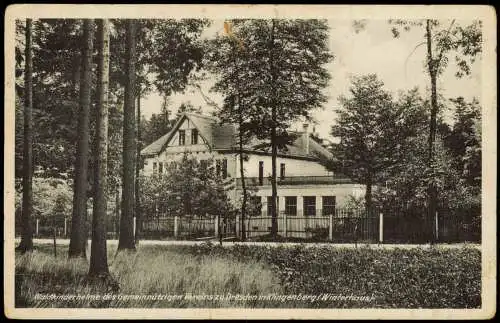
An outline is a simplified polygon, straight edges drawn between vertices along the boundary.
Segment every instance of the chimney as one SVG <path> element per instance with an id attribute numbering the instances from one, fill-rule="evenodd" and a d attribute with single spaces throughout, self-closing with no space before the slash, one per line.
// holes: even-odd
<path id="1" fill-rule="evenodd" d="M 304 138 L 305 152 L 306 155 L 309 154 L 309 127 L 308 123 L 304 123 L 303 126 L 303 134 Z"/>

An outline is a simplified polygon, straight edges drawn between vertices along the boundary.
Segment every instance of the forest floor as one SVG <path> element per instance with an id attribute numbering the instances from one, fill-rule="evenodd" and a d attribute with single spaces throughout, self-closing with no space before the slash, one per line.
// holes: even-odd
<path id="1" fill-rule="evenodd" d="M 90 283 L 87 276 L 89 266 L 88 259 L 67 259 L 68 245 L 57 245 L 57 256 L 54 256 L 52 245 L 35 240 L 35 251 L 24 255 L 16 254 L 15 269 L 16 307 L 113 308 L 180 308 L 199 307 L 296 308 L 479 308 L 481 304 L 481 252 L 478 248 L 465 245 L 448 248 L 373 248 L 362 245 L 357 248 L 334 248 L 323 246 L 309 248 L 305 245 L 277 245 L 268 243 L 261 245 L 227 243 L 222 247 L 214 243 L 185 243 L 155 244 L 142 241 L 135 252 L 116 252 L 112 242 L 108 251 L 108 262 L 111 275 L 116 285 Z"/>

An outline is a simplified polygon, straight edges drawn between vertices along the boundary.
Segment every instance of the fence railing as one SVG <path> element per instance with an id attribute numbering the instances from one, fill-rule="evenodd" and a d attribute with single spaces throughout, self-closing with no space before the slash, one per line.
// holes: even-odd
<path id="1" fill-rule="evenodd" d="M 442 242 L 481 241 L 480 219 L 444 212 L 432 218 L 418 213 L 409 214 L 393 212 L 386 214 L 382 212 L 366 212 L 337 208 L 334 212 L 330 209 L 326 210 L 316 210 L 315 215 L 308 216 L 287 214 L 281 211 L 277 217 L 277 234 L 287 239 L 302 239 L 314 241 L 351 242 L 390 243 L 426 243 L 431 241 Z M 272 217 L 263 212 L 261 216 L 248 216 L 243 223 L 239 215 L 228 217 L 207 215 L 201 216 L 156 216 L 144 217 L 139 220 L 134 219 L 134 231 L 139 230 L 139 239 L 163 239 L 168 238 L 183 239 L 215 238 L 221 236 L 227 238 L 232 237 L 241 238 L 242 226 L 245 226 L 246 238 L 255 239 L 272 234 Z M 33 219 L 32 226 L 35 238 L 52 238 L 55 234 L 57 238 L 69 238 L 71 231 L 71 218 L 39 218 Z M 107 216 L 107 239 L 117 239 L 119 235 L 119 217 L 113 216 Z M 85 219 L 88 237 L 91 237 L 91 224 L 89 220 Z M 16 225 L 16 235 L 20 235 L 20 229 Z"/>
<path id="2" fill-rule="evenodd" d="M 285 238 L 290 238 L 309 239 L 315 241 L 351 242 L 358 241 L 366 241 L 377 242 L 379 235 L 379 218 L 375 216 L 357 217 L 359 216 L 333 216 L 333 214 L 327 217 L 323 216 L 288 216 L 285 214 L 281 214 L 277 217 L 278 231 L 279 235 Z M 265 216 L 263 217 L 251 217 L 246 220 L 246 225 L 247 237 L 250 238 L 271 234 L 272 224 L 272 217 Z"/>

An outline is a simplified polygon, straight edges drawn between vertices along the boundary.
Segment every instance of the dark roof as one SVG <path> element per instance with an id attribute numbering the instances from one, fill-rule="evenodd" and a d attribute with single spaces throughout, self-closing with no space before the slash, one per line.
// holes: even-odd
<path id="1" fill-rule="evenodd" d="M 171 131 L 146 147 L 141 151 L 141 155 L 152 155 L 160 153 L 185 118 L 189 118 L 198 130 L 200 135 L 204 138 L 212 150 L 231 150 L 235 149 L 236 145 L 237 126 L 233 124 L 220 124 L 216 118 L 198 114 L 188 113 L 184 113 L 178 120 Z M 299 132 L 294 133 L 298 135 L 292 145 L 287 145 L 287 149 L 278 152 L 281 156 L 316 159 L 330 159 L 333 157 L 331 153 L 317 142 L 310 136 L 309 139 L 309 152 L 306 151 L 306 147 L 305 136 Z M 255 138 L 245 145 L 245 150 L 249 152 L 262 153 L 270 153 L 270 148 L 255 148 L 264 142 Z"/>

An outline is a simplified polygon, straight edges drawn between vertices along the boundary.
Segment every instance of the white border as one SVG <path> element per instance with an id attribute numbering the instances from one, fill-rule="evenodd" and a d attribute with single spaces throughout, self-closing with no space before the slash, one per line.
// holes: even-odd
<path id="1" fill-rule="evenodd" d="M 493 6 L 447 6 L 343 5 L 339 6 L 327 5 L 83 5 L 25 4 L 8 6 L 5 13 L 5 98 L 4 188 L 4 260 L 5 266 L 4 283 L 5 315 L 10 318 L 123 318 L 130 319 L 153 318 L 238 318 L 243 319 L 256 318 L 293 319 L 305 318 L 328 319 L 350 318 L 363 319 L 473 319 L 493 317 L 496 311 L 496 131 L 497 84 L 496 75 L 496 14 Z M 483 105 L 482 150 L 483 181 L 482 266 L 482 309 L 282 309 L 69 309 L 14 309 L 14 209 L 14 81 L 15 19 L 37 18 L 164 18 L 203 17 L 213 19 L 224 19 L 240 17 L 253 18 L 273 17 L 282 18 L 367 19 L 383 19 L 396 18 L 403 19 L 432 18 L 481 19 L 483 23 L 482 93 L 481 100 Z"/>

